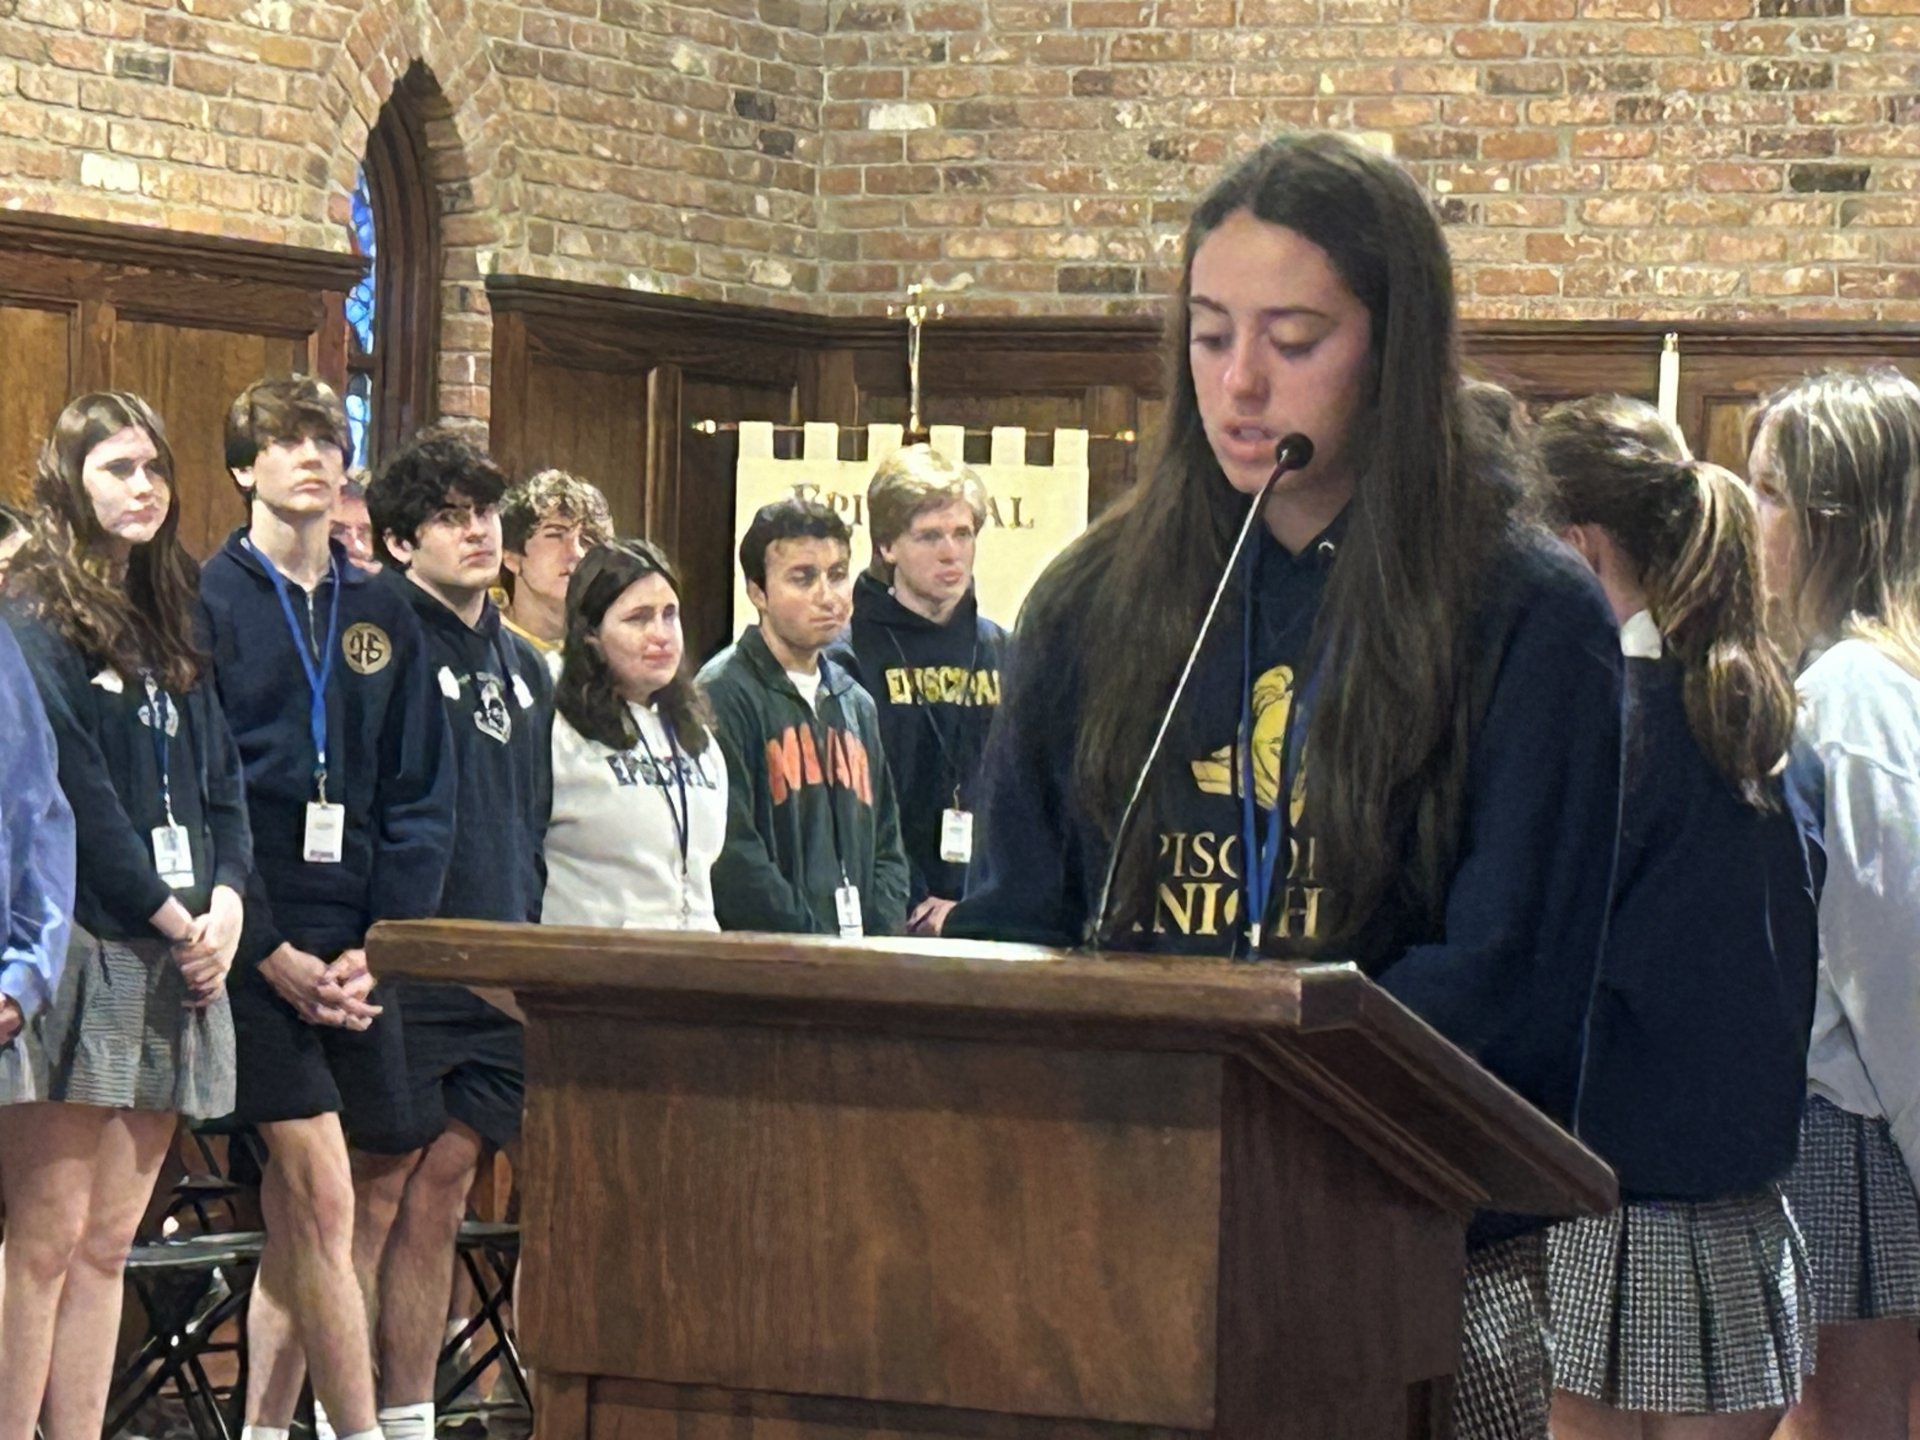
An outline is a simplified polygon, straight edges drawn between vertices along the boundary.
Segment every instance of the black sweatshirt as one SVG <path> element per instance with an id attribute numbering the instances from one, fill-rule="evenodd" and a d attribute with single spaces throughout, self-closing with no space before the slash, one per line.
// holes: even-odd
<path id="1" fill-rule="evenodd" d="M 239 756 L 214 693 L 211 675 L 186 694 L 163 691 L 167 763 L 174 821 L 186 830 L 193 861 L 193 885 L 174 890 L 160 877 L 151 833 L 166 822 L 160 786 L 154 712 L 143 676 L 123 676 L 100 659 L 84 654 L 42 622 L 10 609 L 6 617 L 29 664 L 57 741 L 60 783 L 74 812 L 77 862 L 75 921 L 98 938 L 124 941 L 159 938 L 149 919 L 173 895 L 194 917 L 206 913 L 213 887 L 223 884 L 244 895 L 252 862 L 252 847 Z"/>
<path id="2" fill-rule="evenodd" d="M 326 960 L 361 943 L 374 921 L 436 916 L 452 842 L 455 775 L 448 752 L 448 730 L 418 621 L 402 597 L 350 564 L 338 544 L 331 547 L 340 586 L 340 632 L 326 696 L 330 754 L 328 798 L 346 809 L 343 862 L 308 863 L 303 854 L 307 804 L 315 799 L 315 753 L 309 725 L 309 684 L 273 585 L 243 530 L 234 532 L 202 570 L 202 600 L 210 622 L 218 690 L 245 768 L 257 866 L 240 961 L 256 964 L 285 940 Z M 310 654 L 324 646 L 334 583 L 329 577 L 310 594 L 290 584 L 290 597 Z"/>
<path id="3" fill-rule="evenodd" d="M 1817 884 L 1824 869 L 1817 804 L 1801 779 L 1810 757 L 1803 757 L 1775 789 L 1781 808 L 1767 813 L 1749 806 L 1710 766 L 1687 723 L 1681 669 L 1671 661 L 1629 660 L 1632 706 L 1617 890 L 1591 1021 L 1576 1131 L 1616 1169 L 1625 1199 L 1711 1200 L 1750 1194 L 1781 1178 L 1796 1156 L 1819 949 Z"/>
<path id="4" fill-rule="evenodd" d="M 398 570 L 388 570 L 381 579 L 405 599 L 421 623 L 428 662 L 448 720 L 451 762 L 457 775 L 451 853 L 437 915 L 444 918 L 537 923 L 545 888 L 544 837 L 551 805 L 551 747 L 552 683 L 546 666 L 533 647 L 506 628 L 496 607 L 487 600 L 476 629 Z M 468 1015 L 479 1001 L 461 986 L 406 984 L 402 999 L 410 1019 L 431 1012 Z"/>
<path id="5" fill-rule="evenodd" d="M 1332 959 L 1351 959 L 1428 1022 L 1561 1124 L 1573 1121 L 1584 1027 L 1606 926 L 1619 818 L 1623 673 L 1617 627 L 1593 576 L 1558 542 L 1523 532 L 1497 550 L 1472 633 L 1467 683 L 1483 694 L 1469 764 L 1462 847 L 1439 925 L 1386 909 Z M 1089 664 L 1071 614 L 1017 630 L 1000 723 L 988 747 L 984 830 L 967 896 L 947 920 L 947 936 L 1080 944 L 1107 864 L 1107 847 L 1071 792 L 1073 753 Z M 1133 838 L 1158 847 L 1153 923 L 1113 948 L 1227 956 L 1239 931 L 1241 805 L 1231 762 L 1242 708 L 1240 605 L 1224 608 L 1169 737 L 1162 764 L 1173 767 L 1163 833 Z M 1254 715 L 1257 800 L 1271 805 L 1279 743 L 1345 517 L 1313 544 L 1291 556 L 1262 531 L 1255 588 Z M 1324 876 L 1312 843 L 1312 815 L 1302 816 L 1269 921 L 1283 953 L 1293 953 L 1316 926 Z"/>
<path id="6" fill-rule="evenodd" d="M 973 810 L 986 738 L 1000 702 L 1002 659 L 1008 636 L 1000 626 L 980 614 L 971 590 L 943 625 L 904 606 L 882 581 L 864 573 L 856 580 L 851 631 L 829 652 L 871 696 L 878 710 L 880 731 L 899 802 L 901 834 L 910 872 L 910 910 L 929 895 L 956 901 L 964 894 L 967 865 L 941 859 L 943 814 L 957 799 L 961 809 Z"/>

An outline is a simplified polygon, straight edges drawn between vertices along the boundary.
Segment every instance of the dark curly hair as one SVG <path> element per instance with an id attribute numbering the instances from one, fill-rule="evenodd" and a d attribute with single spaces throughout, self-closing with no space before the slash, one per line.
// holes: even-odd
<path id="1" fill-rule="evenodd" d="M 507 478 L 482 447 L 456 430 L 440 427 L 418 433 L 384 463 L 367 489 L 366 498 L 377 547 L 385 563 L 405 567 L 387 548 L 387 536 L 392 535 L 410 544 L 417 541 L 420 527 L 448 505 L 462 502 L 483 509 L 497 507 L 508 488 Z"/>

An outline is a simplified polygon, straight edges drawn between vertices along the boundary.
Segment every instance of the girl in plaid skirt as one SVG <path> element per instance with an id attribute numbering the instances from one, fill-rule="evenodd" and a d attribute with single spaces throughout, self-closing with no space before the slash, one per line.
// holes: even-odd
<path id="1" fill-rule="evenodd" d="M 1800 1154 L 1786 1187 L 1812 1256 L 1819 1368 L 1781 1434 L 1800 1440 L 1906 1440 L 1909 1390 L 1920 1380 L 1920 1197 L 1920 854 L 1920 388 L 1894 370 L 1859 374 L 1832 372 L 1807 378 L 1766 402 L 1754 420 L 1749 470 L 1761 501 L 1770 589 L 1778 600 L 1778 626 L 1808 662 L 1799 678 L 1799 738 L 1817 756 L 1828 866 L 1819 909 L 1821 949 Z"/>
<path id="2" fill-rule="evenodd" d="M 1817 956 L 1817 823 L 1798 776 L 1784 768 L 1795 717 L 1789 666 L 1765 631 L 1757 512 L 1749 490 L 1725 470 L 1691 461 L 1678 434 L 1644 403 L 1609 396 L 1558 407 L 1540 423 L 1540 454 L 1554 520 L 1599 576 L 1621 622 L 1630 693 L 1626 777 L 1612 919 L 1591 1015 L 1576 1128 L 1617 1170 L 1624 1204 L 1611 1214 L 1568 1222 L 1550 1232 L 1547 1286 L 1558 1440 L 1686 1435 L 1691 1440 L 1763 1440 L 1799 1394 L 1812 1342 L 1806 1255 L 1778 1185 L 1792 1163 L 1805 1084 L 1805 1057 Z"/>

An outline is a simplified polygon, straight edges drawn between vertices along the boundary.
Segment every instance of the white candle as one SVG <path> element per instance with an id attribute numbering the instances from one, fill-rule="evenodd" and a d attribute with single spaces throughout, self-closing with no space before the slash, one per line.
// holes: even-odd
<path id="1" fill-rule="evenodd" d="M 1661 416 L 1671 423 L 1678 423 L 1678 398 L 1680 361 L 1678 332 L 1668 332 L 1665 336 L 1659 363 L 1657 407 Z"/>

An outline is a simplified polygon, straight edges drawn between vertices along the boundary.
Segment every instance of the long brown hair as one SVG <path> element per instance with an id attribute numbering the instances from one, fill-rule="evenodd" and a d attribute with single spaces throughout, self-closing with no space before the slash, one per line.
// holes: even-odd
<path id="1" fill-rule="evenodd" d="M 1920 678 L 1920 387 L 1896 370 L 1883 367 L 1861 372 L 1831 370 L 1805 378 L 1768 398 L 1754 414 L 1748 438 L 1762 442 L 1769 480 L 1781 486 L 1800 559 L 1785 617 L 1796 648 L 1820 647 L 1845 637 L 1866 639 Z"/>
<path id="2" fill-rule="evenodd" d="M 594 547 L 577 564 L 568 584 L 562 671 L 555 692 L 556 709 L 580 735 L 617 750 L 628 750 L 639 742 L 639 733 L 602 652 L 592 643 L 608 610 L 630 586 L 652 574 L 664 578 L 678 601 L 683 589 L 663 553 L 649 541 L 623 538 Z M 655 694 L 654 703 L 682 750 L 696 759 L 707 749 L 711 716 L 707 701 L 695 682 L 684 647 L 680 667 L 671 680 Z"/>
<path id="3" fill-rule="evenodd" d="M 1213 230 L 1238 211 L 1296 232 L 1320 248 L 1371 316 L 1375 416 L 1392 416 L 1392 424 L 1360 423 L 1360 458 L 1349 522 L 1315 630 L 1315 654 L 1332 657 L 1307 732 L 1307 806 L 1330 881 L 1322 944 L 1350 936 L 1388 899 L 1437 923 L 1460 846 L 1472 714 L 1467 650 L 1489 557 L 1509 528 L 1520 493 L 1503 440 L 1461 401 L 1452 266 L 1439 223 L 1414 181 L 1394 162 L 1342 137 L 1315 133 L 1273 140 L 1231 173 L 1197 205 L 1186 235 L 1182 284 L 1168 311 L 1169 401 L 1160 451 L 1149 475 L 1049 568 L 1028 604 L 1033 624 L 1074 624 L 1090 659 L 1072 777 L 1077 800 L 1110 839 L 1248 503 L 1226 480 L 1205 435 L 1189 355 L 1189 299 L 1194 253 Z M 1149 846 L 1135 842 L 1122 857 L 1117 923 L 1139 918 L 1151 901 Z M 1150 785 L 1133 837 L 1157 835 L 1173 781 Z"/>
<path id="4" fill-rule="evenodd" d="M 1710 765 L 1752 806 L 1771 809 L 1777 802 L 1773 779 L 1792 740 L 1796 702 L 1788 662 L 1767 633 L 1757 510 L 1746 486 L 1725 469 L 1688 459 L 1684 445 L 1652 408 L 1616 395 L 1557 407 L 1543 418 L 1536 433 L 1549 515 L 1560 525 L 1596 525 L 1611 537 L 1634 568 L 1666 650 L 1684 669 L 1683 698 L 1691 732 Z"/>
<path id="5" fill-rule="evenodd" d="M 178 540 L 179 502 L 175 463 L 160 419 L 141 398 L 124 391 L 86 393 L 66 405 L 41 449 L 34 484 L 36 511 L 29 539 L 7 568 L 7 590 L 76 649 L 106 662 L 129 679 L 147 671 L 167 689 L 181 694 L 196 687 L 208 662 L 195 633 L 200 571 Z M 117 573 L 84 480 L 85 459 L 98 444 L 129 427 L 144 431 L 157 453 L 156 468 L 167 478 L 170 494 L 166 515 L 153 539 L 133 548 L 123 577 Z"/>

